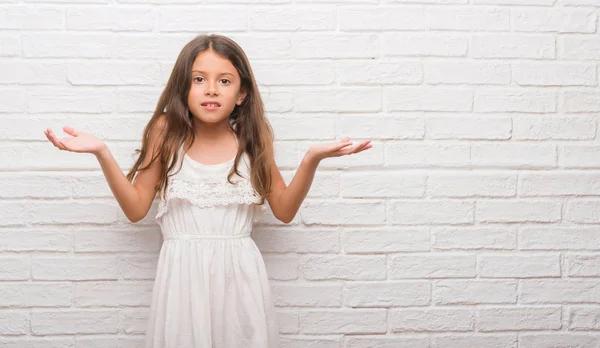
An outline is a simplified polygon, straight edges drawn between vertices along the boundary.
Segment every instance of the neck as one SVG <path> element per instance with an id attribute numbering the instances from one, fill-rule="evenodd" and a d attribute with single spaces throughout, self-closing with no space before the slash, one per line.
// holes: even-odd
<path id="1" fill-rule="evenodd" d="M 206 140 L 210 142 L 215 141 L 219 141 L 223 139 L 231 136 L 233 132 L 229 124 L 229 120 L 226 119 L 220 122 L 216 123 L 208 123 L 195 119 L 194 124 L 195 133 L 196 137 Z"/>

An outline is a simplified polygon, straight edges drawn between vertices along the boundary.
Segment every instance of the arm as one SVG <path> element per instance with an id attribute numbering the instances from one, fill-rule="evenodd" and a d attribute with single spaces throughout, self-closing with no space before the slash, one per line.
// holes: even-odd
<path id="1" fill-rule="evenodd" d="M 285 223 L 290 223 L 297 213 L 301 205 L 308 193 L 312 184 L 316 170 L 320 162 L 319 159 L 312 156 L 307 153 L 301 163 L 289 186 L 286 186 L 281 174 L 273 159 L 271 172 L 272 176 L 272 186 L 271 194 L 268 199 L 269 204 L 276 218 Z"/>
<path id="2" fill-rule="evenodd" d="M 155 187 L 158 182 L 162 168 L 159 161 L 155 161 L 148 169 L 139 172 L 133 184 L 126 177 L 108 148 L 102 141 L 90 134 L 76 130 L 70 127 L 64 127 L 65 132 L 74 137 L 59 140 L 50 129 L 45 132 L 49 140 L 59 149 L 73 152 L 90 153 L 94 154 L 98 160 L 108 184 L 119 205 L 126 216 L 132 222 L 137 222 L 146 216 L 155 197 Z M 145 166 L 153 156 L 155 148 L 159 142 L 158 140 L 165 122 L 158 122 L 156 128 L 151 131 L 148 154 L 142 165 Z"/>
<path id="3" fill-rule="evenodd" d="M 272 211 L 276 218 L 285 223 L 291 222 L 297 213 L 302 203 L 306 197 L 312 184 L 316 170 L 322 159 L 329 157 L 337 157 L 363 151 L 372 147 L 370 140 L 364 141 L 354 146 L 352 144 L 348 138 L 343 138 L 341 142 L 329 144 L 319 144 L 311 147 L 305 155 L 300 165 L 289 186 L 286 186 L 284 181 L 273 159 L 271 172 L 272 176 L 272 182 L 271 193 L 268 197 L 268 201 Z"/>

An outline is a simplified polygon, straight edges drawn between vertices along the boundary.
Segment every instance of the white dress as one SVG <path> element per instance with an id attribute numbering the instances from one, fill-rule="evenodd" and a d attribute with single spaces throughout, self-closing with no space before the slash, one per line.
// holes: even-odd
<path id="1" fill-rule="evenodd" d="M 233 159 L 221 164 L 211 165 L 202 164 L 192 159 L 182 151 L 183 159 L 181 171 L 171 178 L 165 199 L 160 201 L 156 220 L 161 228 L 164 240 L 159 257 L 146 336 L 146 348 L 279 348 L 279 337 L 271 291 L 264 262 L 259 250 L 251 237 L 253 223 L 264 209 L 256 204 L 259 200 L 249 181 L 249 161 L 247 155 L 243 156 L 238 168 L 243 177 L 234 175 L 233 180 L 237 185 L 227 184 L 227 175 L 233 164 Z"/>

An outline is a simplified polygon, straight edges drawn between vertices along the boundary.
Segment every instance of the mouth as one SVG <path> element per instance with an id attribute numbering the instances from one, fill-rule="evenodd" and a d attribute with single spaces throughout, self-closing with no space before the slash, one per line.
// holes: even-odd
<path id="1" fill-rule="evenodd" d="M 205 102 L 201 103 L 201 105 L 202 107 L 212 109 L 218 108 L 222 105 L 220 103 L 212 101 L 207 101 L 209 102 Z"/>

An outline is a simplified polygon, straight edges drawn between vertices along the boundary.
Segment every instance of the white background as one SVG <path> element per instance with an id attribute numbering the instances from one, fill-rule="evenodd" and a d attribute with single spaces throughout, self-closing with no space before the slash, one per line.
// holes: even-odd
<path id="1" fill-rule="evenodd" d="M 42 130 L 70 125 L 91 132 L 105 139 L 125 171 L 133 164 L 132 156 L 181 47 L 199 32 L 226 34 L 240 43 L 250 57 L 276 136 L 277 161 L 288 183 L 309 145 L 350 136 L 353 140 L 372 139 L 374 148 L 357 155 L 324 160 L 310 193 L 295 220 L 285 227 L 268 214 L 253 233 L 267 264 L 279 316 L 283 347 L 340 348 L 446 348 L 465 347 L 506 348 L 597 347 L 600 342 L 600 170 L 598 61 L 600 57 L 599 0 L 358 0 L 346 1 L 267 0 L 143 1 L 86 0 L 74 1 L 0 1 L 0 345 L 7 348 L 68 347 L 100 348 L 141 347 L 161 236 L 153 220 L 156 207 L 140 224 L 129 224 L 111 194 L 93 156 L 58 151 L 45 138 Z"/>

